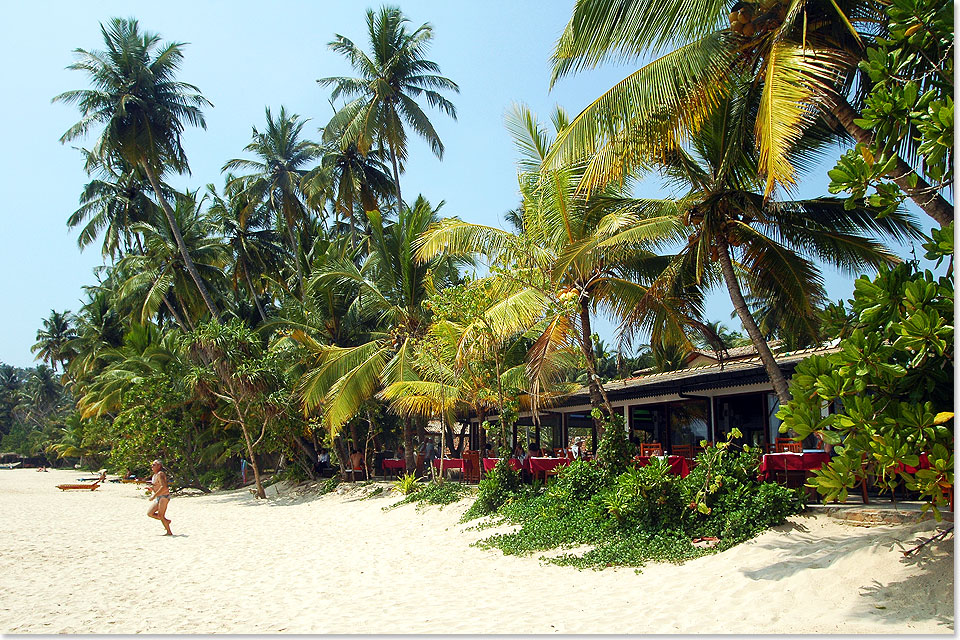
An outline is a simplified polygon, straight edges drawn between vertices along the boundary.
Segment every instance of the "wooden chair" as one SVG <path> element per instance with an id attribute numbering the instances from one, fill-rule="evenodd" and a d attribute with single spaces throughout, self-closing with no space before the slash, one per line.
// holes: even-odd
<path id="1" fill-rule="evenodd" d="M 663 455 L 663 449 L 661 443 L 641 443 L 640 448 L 640 456 L 659 456 Z"/>
<path id="2" fill-rule="evenodd" d="M 416 457 L 415 474 L 419 477 L 424 474 L 424 464 L 425 458 L 424 454 L 418 453 Z"/>
<path id="3" fill-rule="evenodd" d="M 480 470 L 481 460 L 479 451 L 468 451 L 463 452 L 462 456 L 463 460 L 463 477 L 464 481 L 472 483 L 478 483 L 480 479 Z"/>
<path id="4" fill-rule="evenodd" d="M 670 452 L 672 455 L 681 456 L 687 458 L 693 458 L 695 454 L 694 453 L 694 445 L 673 445 Z"/>
<path id="5" fill-rule="evenodd" d="M 802 453 L 802 443 L 788 438 L 777 438 L 775 448 L 776 453 L 783 453 L 785 452 Z"/>

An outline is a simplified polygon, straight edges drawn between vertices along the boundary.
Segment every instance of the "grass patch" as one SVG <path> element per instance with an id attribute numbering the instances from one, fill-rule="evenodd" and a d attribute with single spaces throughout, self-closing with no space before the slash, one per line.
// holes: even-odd
<path id="1" fill-rule="evenodd" d="M 424 484 L 419 483 L 401 500 L 395 504 L 384 508 L 384 510 L 395 508 L 405 504 L 415 503 L 421 506 L 429 504 L 442 506 L 460 501 L 472 492 L 464 484 L 447 481 L 438 482 L 432 481 Z"/>

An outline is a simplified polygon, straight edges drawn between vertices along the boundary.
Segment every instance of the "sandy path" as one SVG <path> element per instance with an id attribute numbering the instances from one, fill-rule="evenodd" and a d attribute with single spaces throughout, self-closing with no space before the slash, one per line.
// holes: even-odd
<path id="1" fill-rule="evenodd" d="M 357 500 L 355 495 L 281 496 L 271 486 L 268 501 L 256 502 L 246 490 L 172 499 L 169 512 L 176 537 L 164 538 L 161 524 L 144 516 L 149 502 L 133 486 L 108 483 L 96 492 L 60 492 L 53 485 L 80 477 L 75 471 L 0 470 L 0 632 L 5 633 L 605 633 L 953 633 L 953 538 L 929 545 L 916 559 L 904 560 L 898 549 L 933 528 L 933 523 L 894 527 L 854 528 L 825 517 L 802 517 L 724 553 L 679 565 L 648 565 L 639 576 L 632 570 L 580 571 L 470 547 L 469 543 L 488 533 L 469 530 L 456 522 L 468 503 L 419 511 L 409 505 L 383 512 L 397 497 Z"/>

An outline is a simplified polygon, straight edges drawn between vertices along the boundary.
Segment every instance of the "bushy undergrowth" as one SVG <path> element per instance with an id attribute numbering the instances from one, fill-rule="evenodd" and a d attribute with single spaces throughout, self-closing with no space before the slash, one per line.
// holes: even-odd
<path id="1" fill-rule="evenodd" d="M 320 483 L 320 486 L 318 492 L 319 495 L 324 495 L 333 491 L 337 488 L 341 481 L 338 476 L 334 476 Z"/>
<path id="2" fill-rule="evenodd" d="M 612 478 L 607 467 L 580 460 L 566 467 L 544 491 L 514 487 L 511 477 L 491 472 L 481 483 L 478 499 L 464 516 L 465 520 L 494 513 L 521 527 L 514 532 L 495 535 L 476 543 L 485 548 L 497 548 L 511 555 L 588 545 L 593 548 L 582 555 L 563 554 L 548 561 L 581 567 L 639 566 L 648 561 L 681 562 L 717 550 L 723 550 L 752 537 L 805 508 L 803 491 L 756 481 L 758 456 L 755 450 L 735 451 L 727 442 L 708 449 L 698 456 L 696 468 L 684 479 L 672 474 L 666 461 L 655 460 L 641 469 L 630 468 Z M 715 537 L 720 540 L 711 548 L 693 546 L 692 538 Z"/>
<path id="3" fill-rule="evenodd" d="M 462 484 L 458 483 L 445 481 L 441 482 L 431 481 L 431 482 L 419 485 L 403 499 L 389 508 L 411 503 L 440 505 L 441 506 L 457 502 L 469 494 L 470 490 Z"/>

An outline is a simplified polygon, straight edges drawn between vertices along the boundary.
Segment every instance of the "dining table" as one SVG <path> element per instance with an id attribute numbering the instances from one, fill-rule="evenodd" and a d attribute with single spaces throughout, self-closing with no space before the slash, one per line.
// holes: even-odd
<path id="1" fill-rule="evenodd" d="M 804 472 L 812 471 L 820 468 L 831 459 L 825 451 L 806 451 L 804 452 L 786 452 L 765 454 L 762 458 L 759 469 L 759 476 L 761 480 L 768 481 L 775 473 Z"/>
<path id="2" fill-rule="evenodd" d="M 463 458 L 445 458 L 443 459 L 434 459 L 432 464 L 442 475 L 444 471 L 452 469 L 458 469 L 462 473 L 464 466 L 464 462 Z"/>
<path id="3" fill-rule="evenodd" d="M 689 476 L 690 469 L 688 460 L 684 456 L 671 455 L 666 457 L 672 474 L 684 477 Z M 652 459 L 663 459 L 663 456 L 637 456 L 633 459 L 636 467 L 643 467 L 648 465 Z"/>
<path id="4" fill-rule="evenodd" d="M 398 475 L 402 472 L 406 470 L 406 464 L 405 460 L 391 459 L 385 459 L 380 462 L 385 475 L 388 470 L 396 471 Z"/>
<path id="5" fill-rule="evenodd" d="M 545 483 L 547 473 L 554 470 L 557 466 L 567 466 L 573 461 L 568 458 L 536 457 L 530 456 L 525 459 L 523 464 L 523 468 L 531 473 L 534 478 L 542 477 Z"/>
<path id="6" fill-rule="evenodd" d="M 495 466 L 500 460 L 500 458 L 483 458 L 483 467 L 485 472 L 492 471 Z M 508 461 L 509 466 L 515 471 L 521 471 L 522 467 L 520 461 L 516 458 L 510 458 Z"/>

